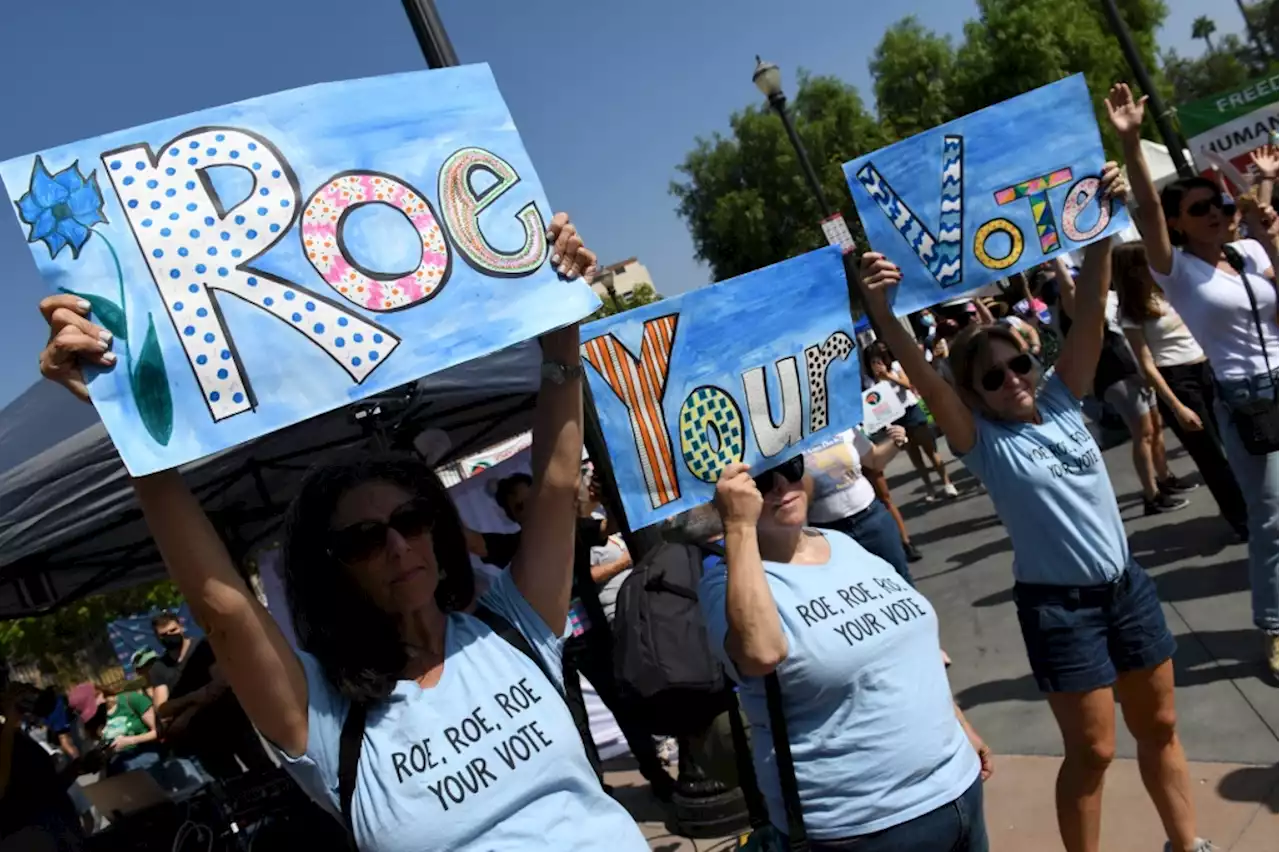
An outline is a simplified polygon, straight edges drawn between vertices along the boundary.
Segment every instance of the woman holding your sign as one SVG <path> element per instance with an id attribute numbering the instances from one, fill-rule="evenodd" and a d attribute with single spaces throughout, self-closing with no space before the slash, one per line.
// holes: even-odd
<path id="1" fill-rule="evenodd" d="M 1091 389 L 1102 342 L 1110 267 L 1109 242 L 1091 244 L 1077 286 L 1075 320 L 1053 371 L 1044 376 L 1022 337 L 1002 325 L 974 326 L 952 343 L 953 388 L 930 368 L 909 335 L 893 318 L 885 293 L 902 279 L 902 272 L 884 256 L 869 252 L 862 257 L 863 284 L 869 310 L 929 407 L 952 449 L 985 485 L 1014 546 L 1014 597 L 1032 671 L 1056 718 L 1064 741 L 1064 758 L 1057 777 L 1056 798 L 1060 834 L 1068 852 L 1098 852 L 1103 779 L 1115 750 L 1115 701 L 1119 699 L 1126 724 L 1137 741 L 1139 766 L 1174 852 L 1199 852 L 1209 845 L 1196 837 L 1187 763 L 1175 727 L 1172 654 L 1176 643 L 1166 627 L 1153 582 L 1131 558 L 1115 496 L 1098 448 L 1083 420 L 1080 401 Z M 1107 163 L 1102 178 L 1102 200 L 1123 199 L 1124 185 L 1115 163 Z"/>
<path id="2" fill-rule="evenodd" d="M 1181 179 L 1170 184 L 1157 196 L 1138 138 L 1146 98 L 1135 102 L 1127 85 L 1113 87 L 1114 109 L 1139 204 L 1138 218 L 1152 278 L 1208 356 L 1216 386 L 1214 409 L 1229 463 L 1246 501 L 1249 539 L 1249 569 L 1254 623 L 1266 636 L 1268 662 L 1273 677 L 1280 668 L 1280 625 L 1277 534 L 1280 529 L 1280 455 L 1277 451 L 1277 368 L 1280 364 L 1280 344 L 1277 332 L 1277 224 L 1274 212 L 1249 194 L 1239 199 L 1252 239 L 1229 242 L 1230 218 L 1224 212 L 1221 192 L 1206 178 Z"/>
<path id="3" fill-rule="evenodd" d="M 344 817 L 360 849 L 479 850 L 544 848 L 594 850 L 605 836 L 614 848 L 639 851 L 649 848 L 626 811 L 606 795 L 592 770 L 568 709 L 560 698 L 561 642 L 569 602 L 582 428 L 577 325 L 543 336 L 544 379 L 536 407 L 528 522 L 511 568 L 476 602 L 462 525 L 444 487 L 431 469 L 417 459 L 363 457 L 311 470 L 289 510 L 284 549 L 286 585 L 302 652 L 296 652 L 240 576 L 216 531 L 176 469 L 133 480 L 147 523 L 171 575 L 203 624 L 236 697 L 258 729 L 277 746 L 296 779 L 321 803 Z M 52 334 L 40 360 L 42 373 L 87 400 L 81 365 L 114 366 L 109 334 L 85 318 L 90 306 L 74 296 L 56 296 L 41 303 Z M 551 222 L 552 259 L 563 276 L 589 275 L 596 261 L 562 213 Z"/>
<path id="4" fill-rule="evenodd" d="M 789 824 L 779 757 L 772 746 L 767 678 L 777 676 L 804 828 L 814 852 L 856 849 L 865 852 L 986 852 L 988 847 L 982 808 L 982 781 L 991 774 L 990 753 L 953 703 L 940 651 L 937 619 L 932 607 L 889 563 L 867 551 L 842 532 L 807 529 L 808 500 L 802 455 L 752 478 L 745 463 L 729 464 L 721 473 L 714 500 L 724 523 L 725 558 L 706 568 L 698 593 L 712 650 L 739 684 L 742 704 L 752 726 L 752 756 L 773 827 L 786 834 Z"/>

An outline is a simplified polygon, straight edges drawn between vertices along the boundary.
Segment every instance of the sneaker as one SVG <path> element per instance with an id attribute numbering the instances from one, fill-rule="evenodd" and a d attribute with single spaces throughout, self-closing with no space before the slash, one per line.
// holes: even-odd
<path id="1" fill-rule="evenodd" d="M 1197 838 L 1191 852 L 1214 852 L 1217 848 L 1209 841 L 1201 838 Z M 1172 843 L 1167 841 L 1164 848 L 1165 852 L 1172 852 Z"/>
<path id="2" fill-rule="evenodd" d="M 912 563 L 920 561 L 923 557 L 917 548 L 911 542 L 905 542 L 903 545 L 908 563 Z"/>
<path id="3" fill-rule="evenodd" d="M 1186 482 L 1171 474 L 1169 477 L 1158 485 L 1160 492 L 1168 494 L 1178 494 L 1187 493 L 1195 490 L 1199 487 L 1199 483 Z"/>
<path id="4" fill-rule="evenodd" d="M 1149 500 L 1144 498 L 1144 515 L 1149 516 L 1177 511 L 1189 506 L 1189 500 L 1160 491 L 1155 499 Z"/>
<path id="5" fill-rule="evenodd" d="M 958 490 L 955 485 L 951 483 L 946 483 L 943 488 L 943 493 L 950 498 L 955 498 L 959 496 Z"/>
<path id="6" fill-rule="evenodd" d="M 1268 661 L 1269 669 L 1273 678 L 1280 677 L 1280 637 L 1273 635 L 1267 635 Z"/>

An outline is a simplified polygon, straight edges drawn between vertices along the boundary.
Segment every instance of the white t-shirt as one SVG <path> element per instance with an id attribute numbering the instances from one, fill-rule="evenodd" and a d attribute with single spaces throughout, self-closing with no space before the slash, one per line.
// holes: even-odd
<path id="1" fill-rule="evenodd" d="M 805 453 L 805 469 L 814 480 L 814 496 L 809 515 L 813 523 L 827 523 L 851 516 L 866 509 L 876 500 L 875 490 L 862 474 L 861 455 L 872 450 L 874 446 L 859 429 L 851 429 L 842 433 L 833 440 Z"/>
<path id="2" fill-rule="evenodd" d="M 1174 250 L 1171 273 L 1165 276 L 1152 268 L 1151 273 L 1168 301 L 1179 313 L 1209 359 L 1217 379 L 1227 381 L 1244 379 L 1267 373 L 1267 369 L 1247 294 L 1240 277 L 1233 272 L 1225 272 L 1184 251 Z M 1271 261 L 1260 244 L 1253 240 L 1242 240 L 1231 244 L 1245 259 L 1245 273 L 1257 303 L 1271 369 L 1275 369 L 1280 361 L 1280 338 L 1277 327 L 1277 297 L 1275 285 L 1263 275 L 1271 266 Z"/>
<path id="3" fill-rule="evenodd" d="M 898 396 L 904 407 L 908 408 L 918 403 L 918 397 L 913 391 L 889 379 L 888 382 Z M 905 372 L 898 361 L 894 361 L 890 367 L 891 371 L 901 377 L 905 377 Z"/>
<path id="4" fill-rule="evenodd" d="M 1205 359 L 1205 353 L 1176 310 L 1160 294 L 1154 294 L 1155 307 L 1161 312 L 1158 317 L 1138 323 L 1122 316 L 1121 325 L 1126 329 L 1141 329 L 1156 367 L 1167 367 L 1197 363 Z"/>

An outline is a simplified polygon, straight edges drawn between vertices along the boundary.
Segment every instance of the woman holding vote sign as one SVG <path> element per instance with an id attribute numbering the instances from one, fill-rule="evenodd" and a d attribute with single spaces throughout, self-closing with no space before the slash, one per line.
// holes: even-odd
<path id="1" fill-rule="evenodd" d="M 1245 194 L 1238 200 L 1252 239 L 1229 242 L 1229 220 L 1217 185 L 1202 176 L 1172 182 L 1157 196 L 1140 144 L 1139 133 L 1146 98 L 1135 101 L 1127 85 L 1113 87 L 1109 105 L 1129 162 L 1139 207 L 1137 216 L 1152 277 L 1208 356 L 1216 386 L 1214 410 L 1228 460 L 1247 507 L 1249 566 L 1254 624 L 1266 634 L 1268 663 L 1273 677 L 1280 668 L 1280 626 L 1277 535 L 1280 528 L 1280 454 L 1277 449 L 1277 369 L 1280 365 L 1280 344 L 1277 332 L 1277 219 L 1266 200 Z"/>
<path id="2" fill-rule="evenodd" d="M 986 852 L 988 846 L 982 807 L 982 783 L 991 773 L 990 752 L 953 703 L 943 664 L 934 609 L 889 563 L 870 553 L 842 532 L 806 529 L 809 502 L 804 481 L 804 456 L 798 456 L 752 479 L 745 464 L 731 463 L 721 472 L 714 501 L 723 521 L 725 558 L 706 569 L 698 591 L 711 649 L 740 684 L 742 705 L 753 727 L 752 752 L 772 825 L 795 841 L 802 830 L 815 852 L 855 849 L 865 852 Z M 781 724 L 775 725 L 768 692 L 781 692 Z M 799 812 L 789 798 L 792 762 Z M 780 754 L 772 745 L 781 732 L 789 747 Z"/>
<path id="3" fill-rule="evenodd" d="M 279 750 L 297 780 L 320 802 L 343 816 L 360 849 L 468 850 L 597 849 L 603 837 L 617 850 L 646 850 L 647 845 L 627 812 L 604 793 L 588 761 L 578 731 L 561 696 L 561 637 L 566 624 L 574 545 L 575 506 L 582 446 L 582 408 L 576 324 L 542 337 L 544 381 L 535 412 L 532 492 L 521 546 L 509 569 L 477 602 L 462 526 L 444 487 L 429 466 L 413 458 L 360 458 L 311 470 L 289 510 L 283 555 L 289 603 L 302 651 L 294 651 L 237 571 L 216 531 L 176 469 L 133 480 L 144 516 L 170 574 L 206 628 L 224 674 L 252 722 Z M 43 375 L 87 399 L 82 365 L 113 367 L 109 333 L 85 319 L 90 307 L 74 296 L 56 296 L 41 303 L 52 334 L 40 362 Z M 596 263 L 563 213 L 549 225 L 553 261 L 565 277 L 589 276 Z"/>
<path id="4" fill-rule="evenodd" d="M 1032 671 L 1057 720 L 1064 741 L 1064 758 L 1057 777 L 1056 800 L 1060 832 L 1068 852 L 1095 852 L 1099 848 L 1102 782 L 1115 750 L 1115 702 L 1118 697 L 1128 727 L 1136 739 L 1142 776 L 1161 818 L 1173 852 L 1202 852 L 1209 844 L 1196 837 L 1187 762 L 1175 729 L 1172 653 L 1175 647 L 1150 578 L 1132 559 L 1116 499 L 1099 450 L 1082 417 L 1080 399 L 1090 391 L 1102 343 L 1110 275 L 1110 246 L 1105 241 L 1089 245 L 1077 287 L 1075 320 L 1054 369 L 1044 376 L 1022 337 L 1003 325 L 972 326 L 953 342 L 950 355 L 955 387 L 933 372 L 909 334 L 892 317 L 885 293 L 902 279 L 902 272 L 881 254 L 865 253 L 862 259 L 863 287 L 869 310 L 955 452 L 987 488 L 1014 549 L 1014 597 Z M 1102 176 L 1101 203 L 1124 199 L 1125 187 L 1116 163 L 1107 163 Z"/>

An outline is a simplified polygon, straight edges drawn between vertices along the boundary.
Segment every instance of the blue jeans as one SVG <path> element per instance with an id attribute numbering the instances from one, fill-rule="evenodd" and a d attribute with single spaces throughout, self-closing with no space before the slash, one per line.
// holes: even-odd
<path id="1" fill-rule="evenodd" d="M 147 745 L 142 745 L 114 755 L 109 760 L 105 774 L 108 777 L 112 777 L 136 770 L 148 769 L 160 763 L 161 756 L 158 750 Z"/>
<path id="2" fill-rule="evenodd" d="M 1280 587 L 1277 580 L 1280 552 L 1277 548 L 1280 481 L 1280 452 L 1257 457 L 1246 450 L 1231 420 L 1231 407 L 1264 398 L 1276 399 L 1276 376 L 1274 372 L 1236 381 L 1219 381 L 1215 410 L 1229 464 L 1243 494 L 1247 508 L 1249 537 L 1248 550 L 1253 619 L 1256 626 L 1274 636 L 1280 627 L 1277 598 Z"/>
<path id="3" fill-rule="evenodd" d="M 810 840 L 811 852 L 987 852 L 989 848 L 984 816 L 982 782 L 979 778 L 958 798 L 951 802 L 912 820 L 872 834 L 837 840 Z"/>
<path id="4" fill-rule="evenodd" d="M 848 517 L 829 522 L 815 522 L 813 526 L 842 532 L 850 536 L 867 551 L 889 563 L 907 583 L 913 585 L 904 548 L 895 522 L 878 498 L 865 509 Z"/>

